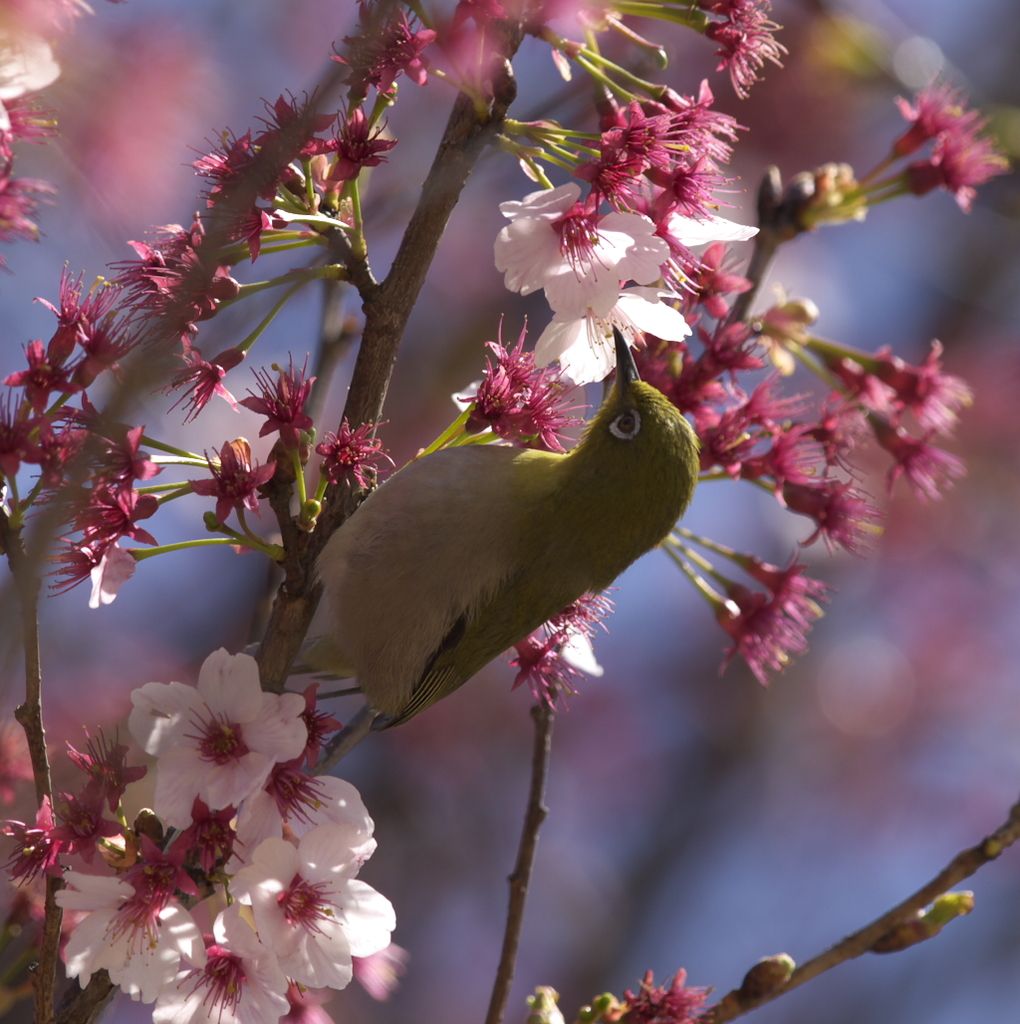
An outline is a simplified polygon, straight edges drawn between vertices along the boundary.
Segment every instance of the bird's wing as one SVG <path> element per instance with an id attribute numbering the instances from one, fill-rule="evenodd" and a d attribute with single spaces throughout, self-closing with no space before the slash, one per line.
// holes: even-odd
<path id="1" fill-rule="evenodd" d="M 432 655 L 408 702 L 385 727 L 401 724 L 455 690 L 483 667 L 565 608 L 592 586 L 586 577 L 558 571 L 552 581 L 547 574 L 536 573 L 534 565 L 529 565 L 504 581 L 499 593 L 472 615 L 458 619 Z"/>
<path id="2" fill-rule="evenodd" d="M 353 667 L 361 688 L 374 707 L 387 714 L 400 714 L 440 653 L 454 643 L 459 621 L 470 621 L 519 567 L 516 533 L 509 523 L 511 481 L 519 449 L 485 447 L 442 451 L 409 465 L 375 492 L 328 542 L 319 567 L 325 584 L 337 660 Z"/>

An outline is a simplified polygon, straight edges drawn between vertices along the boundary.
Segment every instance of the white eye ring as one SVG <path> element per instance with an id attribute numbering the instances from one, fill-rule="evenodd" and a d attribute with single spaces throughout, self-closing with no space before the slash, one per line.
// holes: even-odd
<path id="1" fill-rule="evenodd" d="M 618 415 L 609 425 L 610 432 L 616 437 L 623 440 L 633 439 L 639 432 L 641 428 L 641 420 L 640 413 L 634 408 Z"/>

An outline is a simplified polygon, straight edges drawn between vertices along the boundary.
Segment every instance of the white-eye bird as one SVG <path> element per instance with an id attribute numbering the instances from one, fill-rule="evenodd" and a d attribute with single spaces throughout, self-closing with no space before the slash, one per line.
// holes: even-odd
<path id="1" fill-rule="evenodd" d="M 385 727 L 401 724 L 458 688 L 485 665 L 587 592 L 603 591 L 633 561 L 663 540 L 690 503 L 699 470 L 698 441 L 690 424 L 659 390 L 641 381 L 626 342 L 616 330 L 617 372 L 615 384 L 578 444 L 566 454 L 493 445 L 469 446 L 440 450 L 406 466 L 375 490 L 329 540 L 317 564 L 329 606 L 326 634 L 309 652 L 308 662 L 343 677 L 355 676 L 371 708 L 387 717 Z"/>

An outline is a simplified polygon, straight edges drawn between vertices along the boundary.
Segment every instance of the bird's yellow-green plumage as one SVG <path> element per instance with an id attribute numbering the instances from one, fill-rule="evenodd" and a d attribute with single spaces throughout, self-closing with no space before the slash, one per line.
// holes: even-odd
<path id="1" fill-rule="evenodd" d="M 626 344 L 617 336 L 618 374 L 614 387 L 573 451 L 561 454 L 488 445 L 441 450 L 408 465 L 372 494 L 327 544 L 318 564 L 328 600 L 329 627 L 308 660 L 341 676 L 355 676 L 370 705 L 398 725 L 459 687 L 482 667 L 587 592 L 603 590 L 639 556 L 661 542 L 691 501 L 698 472 L 698 442 L 687 420 L 657 389 L 639 380 Z"/>

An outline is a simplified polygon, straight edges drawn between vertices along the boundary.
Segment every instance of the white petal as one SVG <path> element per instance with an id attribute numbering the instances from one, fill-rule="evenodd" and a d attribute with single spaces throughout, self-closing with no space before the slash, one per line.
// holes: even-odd
<path id="1" fill-rule="evenodd" d="M 64 909 L 80 911 L 92 911 L 115 908 L 125 900 L 135 895 L 134 887 L 128 883 L 111 876 L 92 875 L 75 871 L 68 871 L 64 876 L 68 886 L 56 893 L 56 903 Z"/>
<path id="2" fill-rule="evenodd" d="M 555 220 L 570 208 L 580 198 L 581 188 L 578 184 L 572 182 L 552 189 L 541 189 L 528 194 L 520 201 L 507 201 L 499 204 L 499 208 L 505 217 L 512 220 L 522 217 L 550 220 Z"/>
<path id="3" fill-rule="evenodd" d="M 276 694 L 272 693 L 262 693 L 262 709 L 256 718 L 243 725 L 244 742 L 253 750 L 264 754 L 276 761 L 288 761 L 300 756 L 306 745 L 308 736 L 307 727 L 301 716 L 305 708 L 305 702 L 302 695 L 295 693 Z"/>
<path id="4" fill-rule="evenodd" d="M 649 218 L 643 215 L 628 213 L 610 213 L 599 222 L 599 235 L 621 232 L 632 240 L 617 263 L 618 278 L 623 281 L 632 280 L 644 285 L 650 284 L 661 278 L 661 267 L 669 257 L 669 247 L 667 242 L 655 234 L 655 225 Z"/>
<path id="5" fill-rule="evenodd" d="M 596 660 L 592 643 L 586 635 L 578 633 L 571 633 L 561 647 L 560 655 L 570 666 L 592 677 L 601 677 L 604 673 L 604 669 Z"/>
<path id="6" fill-rule="evenodd" d="M 494 244 L 495 267 L 505 275 L 504 281 L 506 289 L 526 295 L 542 288 L 549 273 L 566 262 L 560 250 L 560 236 L 547 222 L 531 218 L 522 218 L 501 229 Z"/>
<path id="7" fill-rule="evenodd" d="M 301 838 L 298 848 L 301 876 L 311 883 L 328 882 L 335 884 L 346 884 L 346 880 L 356 874 L 360 864 L 353 852 L 354 848 L 359 845 L 363 834 L 356 829 L 333 823 L 327 823 L 313 828 Z"/>
<path id="8" fill-rule="evenodd" d="M 722 217 L 712 216 L 704 219 L 687 217 L 675 214 L 670 217 L 666 230 L 686 246 L 695 246 L 714 241 L 741 241 L 749 239 L 758 233 L 758 227 L 742 225 Z"/>
<path id="9" fill-rule="evenodd" d="M 221 810 L 231 806 L 238 807 L 242 801 L 260 789 L 264 785 L 275 762 L 272 758 L 258 751 L 250 751 L 239 759 L 220 765 L 205 765 L 206 770 L 198 793 L 212 810 Z M 160 765 L 160 779 L 163 774 L 163 761 Z"/>
<path id="10" fill-rule="evenodd" d="M 121 586 L 134 575 L 137 565 L 135 558 L 115 543 L 105 552 L 100 561 L 91 571 L 92 590 L 88 606 L 94 609 L 111 603 L 115 600 Z"/>
<path id="11" fill-rule="evenodd" d="M 365 806 L 357 789 L 348 781 L 332 776 L 320 776 L 318 780 L 322 803 L 318 811 L 311 812 L 315 825 L 331 822 L 347 826 L 354 829 L 362 838 L 362 844 L 370 838 L 374 831 L 374 823 Z M 292 821 L 292 827 L 298 823 Z"/>
<path id="12" fill-rule="evenodd" d="M 12 99 L 42 89 L 51 84 L 59 77 L 60 67 L 54 59 L 51 48 L 42 38 L 30 33 L 13 34 L 0 31 L 0 100 Z"/>
<path id="13" fill-rule="evenodd" d="M 237 838 L 235 846 L 239 854 L 256 849 L 265 839 L 282 837 L 282 817 L 275 799 L 263 789 L 245 799 L 237 818 Z"/>
<path id="14" fill-rule="evenodd" d="M 182 906 L 175 902 L 170 902 L 160 913 L 160 932 L 168 944 L 174 948 L 195 967 L 203 967 L 207 959 L 206 948 L 200 931 L 192 915 Z"/>
<path id="15" fill-rule="evenodd" d="M 206 658 L 200 670 L 197 690 L 213 713 L 225 715 L 229 721 L 240 723 L 252 721 L 257 717 L 263 706 L 261 685 L 258 668 L 254 658 L 245 654 L 231 655 L 221 647 Z"/>
<path id="16" fill-rule="evenodd" d="M 173 747 L 163 753 L 158 764 L 154 802 L 154 811 L 165 823 L 177 828 L 186 829 L 192 822 L 192 811 L 195 797 L 202 791 L 210 766 L 200 758 L 196 750 L 188 747 Z"/>
<path id="17" fill-rule="evenodd" d="M 392 932 L 396 925 L 394 909 L 389 900 L 366 883 L 356 879 L 348 881 L 340 899 L 338 915 L 350 945 L 351 954 L 360 957 L 369 956 L 386 948 L 390 944 Z"/>
<path id="18" fill-rule="evenodd" d="M 547 301 L 554 312 L 565 317 L 582 317 L 589 313 L 599 317 L 605 317 L 615 303 L 619 290 L 620 275 L 615 265 L 607 266 L 593 264 L 582 271 L 565 262 L 545 277 L 545 292 Z"/>
<path id="19" fill-rule="evenodd" d="M 301 934 L 302 941 L 296 949 L 279 957 L 280 966 L 286 975 L 301 984 L 314 988 L 328 987 L 342 989 L 352 980 L 353 972 L 350 950 L 346 935 L 338 922 L 324 922 L 320 933 L 314 934 L 305 932 Z"/>
<path id="20" fill-rule="evenodd" d="M 614 312 L 627 319 L 640 331 L 650 333 L 666 341 L 680 341 L 691 335 L 692 331 L 682 315 L 668 304 L 658 300 L 659 293 L 652 289 L 629 289 L 620 293 Z M 656 299 L 650 299 L 648 293 L 656 295 Z"/>
<path id="21" fill-rule="evenodd" d="M 90 913 L 75 927 L 68 940 L 65 950 L 66 970 L 68 977 L 77 977 L 81 986 L 86 986 L 94 972 L 108 965 L 110 961 L 121 963 L 126 950 L 120 946 L 115 950 L 110 940 L 109 931 L 116 912 L 111 909 Z"/>
<path id="22" fill-rule="evenodd" d="M 566 352 L 581 341 L 582 337 L 586 339 L 587 326 L 584 317 L 561 317 L 558 313 L 538 338 L 535 348 L 536 365 L 545 366 L 559 358 Z"/>
<path id="23" fill-rule="evenodd" d="M 131 692 L 133 706 L 128 725 L 130 733 L 150 755 L 159 756 L 170 747 L 182 744 L 195 714 L 206 714 L 204 703 L 194 687 L 177 682 L 167 684 L 151 682 Z"/>

